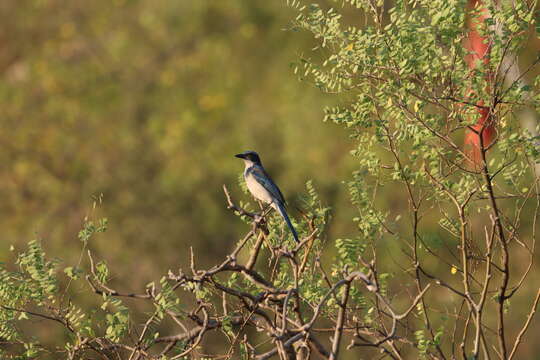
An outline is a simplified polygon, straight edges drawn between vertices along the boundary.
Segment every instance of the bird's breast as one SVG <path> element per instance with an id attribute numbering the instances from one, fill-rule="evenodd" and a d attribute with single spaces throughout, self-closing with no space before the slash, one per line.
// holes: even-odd
<path id="1" fill-rule="evenodd" d="M 245 175 L 246 185 L 251 193 L 256 199 L 266 203 L 270 203 L 273 201 L 271 195 L 264 186 L 259 183 L 253 175 L 248 172 Z"/>

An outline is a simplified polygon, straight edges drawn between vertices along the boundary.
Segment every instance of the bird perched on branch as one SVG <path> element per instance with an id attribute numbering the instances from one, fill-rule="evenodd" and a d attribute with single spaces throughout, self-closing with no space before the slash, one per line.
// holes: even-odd
<path id="1" fill-rule="evenodd" d="M 235 155 L 235 157 L 243 159 L 245 164 L 244 177 L 247 187 L 252 195 L 258 200 L 266 204 L 268 204 L 277 211 L 282 216 L 293 235 L 296 242 L 299 242 L 297 234 L 289 218 L 285 208 L 286 203 L 280 190 L 263 168 L 259 155 L 253 151 L 245 151 L 245 152 Z"/>

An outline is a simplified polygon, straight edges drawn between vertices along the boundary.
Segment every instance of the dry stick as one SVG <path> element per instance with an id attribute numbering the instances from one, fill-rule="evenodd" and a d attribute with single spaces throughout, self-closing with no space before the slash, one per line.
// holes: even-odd
<path id="1" fill-rule="evenodd" d="M 249 212 L 235 205 L 232 201 L 232 199 L 226 185 L 223 185 L 223 190 L 225 194 L 228 205 L 228 207 L 227 208 L 232 210 L 236 212 L 240 215 L 243 216 L 247 216 L 254 219 L 258 216 L 256 215 L 258 214 Z"/>
<path id="2" fill-rule="evenodd" d="M 170 341 L 160 353 L 158 356 L 158 358 L 160 358 L 164 357 L 167 353 L 173 349 L 177 342 L 175 341 Z"/>
<path id="3" fill-rule="evenodd" d="M 260 274 L 241 265 L 227 265 L 223 267 L 222 266 L 221 271 L 227 271 L 240 272 L 243 276 L 254 284 L 273 294 L 286 294 L 286 290 L 279 290 L 274 287 L 271 282 L 270 282 L 260 275 Z"/>
<path id="4" fill-rule="evenodd" d="M 330 354 L 319 341 L 319 340 L 312 335 L 313 334 L 308 334 L 308 339 L 310 340 L 310 344 L 312 344 L 322 357 L 326 359 L 330 356 Z"/>
<path id="5" fill-rule="evenodd" d="M 540 299 L 540 287 L 537 292 L 537 294 L 525 323 L 518 335 L 515 342 L 511 352 L 507 360 L 511 360 L 516 353 L 519 345 L 521 344 L 522 338 L 526 332 L 536 312 L 537 307 Z"/>
<path id="6" fill-rule="evenodd" d="M 491 264 L 492 252 L 494 241 L 495 233 L 496 231 L 494 221 L 493 226 L 490 234 L 487 229 L 485 229 L 486 247 L 486 266 L 484 284 L 481 294 L 479 302 L 475 305 L 476 317 L 476 329 L 473 354 L 474 358 L 478 358 L 479 348 L 479 344 L 481 337 L 482 332 L 481 328 L 482 320 L 482 315 L 491 277 L 492 277 L 492 268 Z M 489 358 L 489 355 L 484 340 L 482 344 L 486 358 Z"/>
<path id="7" fill-rule="evenodd" d="M 103 350 L 114 350 L 116 355 L 119 359 L 121 359 L 120 354 L 114 349 L 120 348 L 118 349 L 123 349 L 128 351 L 132 351 L 135 349 L 131 346 L 129 346 L 124 344 L 116 343 L 112 343 L 105 345 L 101 343 L 100 342 L 100 346 L 101 346 Z M 150 354 L 146 353 L 142 354 L 148 359 L 152 358 Z M 107 357 L 108 360 L 111 357 Z"/>
<path id="8" fill-rule="evenodd" d="M 350 348 L 354 346 L 375 346 L 377 347 L 394 338 L 398 322 L 408 316 L 421 300 L 428 289 L 430 288 L 431 284 L 426 285 L 423 290 L 419 292 L 409 308 L 401 314 L 396 314 L 392 307 L 390 306 L 389 302 L 380 292 L 380 288 L 375 285 L 364 273 L 356 271 L 350 274 L 348 278 L 352 280 L 359 278 L 363 281 L 369 291 L 373 292 L 378 299 L 384 304 L 387 309 L 392 320 L 392 324 L 391 331 L 382 339 L 375 343 L 361 344 L 352 343 L 349 347 Z"/>
<path id="9" fill-rule="evenodd" d="M 451 343 L 452 355 L 452 359 L 455 359 L 455 352 L 456 338 L 457 330 L 458 320 L 461 314 L 461 312 L 466 301 L 467 300 L 463 298 L 458 312 L 456 313 L 454 312 L 456 320 L 454 323 L 454 328 L 452 334 Z"/>
<path id="10" fill-rule="evenodd" d="M 466 352 L 466 348 L 465 350 L 466 344 L 466 339 L 467 339 L 469 323 L 472 316 L 472 312 L 469 312 L 464 326 L 464 330 L 461 344 L 460 345 L 462 353 L 463 359 L 467 359 Z"/>
<path id="11" fill-rule="evenodd" d="M 187 349 L 181 353 L 171 358 L 171 360 L 179 359 L 180 358 L 188 354 L 194 350 L 200 343 L 202 339 L 203 334 L 208 330 L 208 323 L 209 317 L 205 307 L 202 308 L 202 309 L 204 316 L 204 322 L 201 329 L 198 334 L 195 341 L 192 345 L 192 346 Z"/>
<path id="12" fill-rule="evenodd" d="M 205 331 L 216 329 L 222 326 L 222 322 L 212 319 L 208 321 L 206 327 L 204 325 L 197 326 L 192 329 L 182 333 L 174 335 L 168 336 L 158 337 L 155 341 L 155 343 L 167 343 L 183 341 L 189 342 L 196 338 L 200 332 L 206 329 Z M 240 325 L 243 323 L 243 319 L 240 317 L 234 317 L 230 320 L 232 325 Z"/>
<path id="13" fill-rule="evenodd" d="M 372 276 L 374 284 L 374 289 L 378 291 L 380 287 L 376 266 L 377 260 L 377 254 L 374 247 L 372 247 L 373 257 L 370 263 L 366 263 L 360 255 L 359 259 L 364 267 L 369 269 Z M 378 317 L 382 327 L 385 333 L 389 333 L 387 327 L 382 318 L 382 314 L 383 315 L 391 317 L 393 316 L 380 307 L 381 302 L 377 296 L 376 298 L 375 304 L 377 311 Z M 389 339 L 388 342 L 391 349 L 395 352 L 395 356 L 391 355 L 392 359 L 401 359 L 401 356 L 392 339 Z M 383 347 L 382 347 L 387 354 L 392 354 Z"/>
<path id="14" fill-rule="evenodd" d="M 245 266 L 248 270 L 252 270 L 255 264 L 262 245 L 264 241 L 265 237 L 263 232 L 260 232 L 253 250 L 251 255 L 248 261 Z"/>
<path id="15" fill-rule="evenodd" d="M 500 354 L 503 359 L 507 359 L 507 352 L 505 336 L 504 311 L 504 303 L 506 299 L 506 291 L 508 286 L 510 273 L 509 264 L 509 253 L 502 223 L 501 216 L 495 196 L 492 184 L 492 180 L 489 171 L 487 163 L 485 146 L 484 146 L 482 133 L 487 123 L 481 129 L 479 138 L 480 142 L 480 150 L 482 161 L 482 173 L 488 192 L 491 205 L 493 218 L 496 225 L 502 250 L 501 259 L 503 270 L 501 281 L 499 288 L 498 301 L 498 328 L 499 348 Z"/>
<path id="16" fill-rule="evenodd" d="M 232 289 L 220 284 L 212 278 L 211 283 L 219 290 L 224 292 L 230 295 L 238 297 L 242 302 L 247 310 L 260 316 L 270 327 L 275 327 L 272 321 L 267 314 L 259 309 L 258 308 L 261 302 L 267 299 L 270 293 L 264 292 L 256 296 L 238 290 Z M 253 305 L 249 304 L 246 299 L 250 299 Z M 257 328 L 258 326 L 256 323 L 255 325 Z"/>
<path id="17" fill-rule="evenodd" d="M 69 324 L 64 320 L 63 319 L 48 315 L 35 312 L 22 309 L 13 308 L 5 305 L 0 305 L 0 307 L 4 309 L 4 310 L 16 312 L 34 316 L 45 319 L 57 322 L 61 324 L 65 327 L 72 332 L 74 332 L 73 329 L 69 329 Z"/>
<path id="18" fill-rule="evenodd" d="M 148 319 L 145 323 L 144 327 L 143 328 L 133 351 L 132 351 L 128 360 L 130 360 L 135 359 L 135 360 L 139 359 L 142 353 L 141 352 L 141 345 L 147 332 L 150 325 L 157 315 L 157 312 L 153 312 L 155 313 L 150 317 Z"/>
<path id="19" fill-rule="evenodd" d="M 188 331 L 187 327 L 178 319 L 178 314 L 172 311 L 167 309 L 166 312 L 177 325 L 178 325 L 186 332 Z"/>
<path id="20" fill-rule="evenodd" d="M 256 310 L 251 310 L 249 315 L 246 318 L 241 325 L 241 327 L 237 334 L 235 336 L 232 342 L 231 342 L 229 350 L 225 356 L 225 359 L 230 359 L 232 356 L 234 352 L 234 348 L 244 328 L 247 326 L 250 319 L 254 314 Z M 255 326 L 257 328 L 258 328 L 256 324 Z M 244 336 L 246 336 L 245 333 Z"/>
<path id="21" fill-rule="evenodd" d="M 86 278 L 87 281 L 90 285 L 95 293 L 99 295 L 103 295 L 104 294 L 108 296 L 125 297 L 135 298 L 142 299 L 150 299 L 153 297 L 149 294 L 125 293 L 121 293 L 111 288 L 100 282 L 99 286 L 105 290 L 99 289 L 93 282 L 90 275 L 87 275 Z M 91 273 L 96 279 L 97 277 L 95 272 L 95 268 L 92 256 L 89 249 L 87 252 L 90 262 L 91 269 Z"/>
<path id="22" fill-rule="evenodd" d="M 308 245 L 304 253 L 304 257 L 301 264 L 298 272 L 301 274 L 303 273 L 308 261 L 310 253 L 310 251 L 314 243 L 314 238 L 318 231 L 318 229 L 314 229 L 310 235 L 299 244 L 297 246 L 294 251 L 296 253 L 302 247 L 303 247 L 304 243 L 308 243 Z"/>
<path id="23" fill-rule="evenodd" d="M 334 360 L 338 359 L 339 349 L 342 336 L 343 332 L 344 323 L 346 318 L 346 314 L 347 304 L 349 297 L 350 283 L 345 284 L 345 290 L 342 295 L 339 312 L 333 339 L 332 344 L 332 350 L 329 360 Z"/>
<path id="24" fill-rule="evenodd" d="M 330 290 L 324 296 L 316 307 L 313 315 L 310 321 L 304 325 L 299 329 L 297 334 L 289 338 L 283 345 L 286 347 L 291 346 L 295 342 L 306 336 L 310 331 L 321 312 L 323 307 L 326 303 L 329 297 L 340 287 L 344 285 L 353 281 L 357 277 L 361 277 L 367 280 L 364 280 L 368 282 L 370 281 L 364 274 L 359 272 L 351 273 L 348 278 L 341 280 L 334 284 Z M 263 360 L 268 359 L 277 353 L 277 349 L 274 349 L 257 357 L 258 360 Z"/>
<path id="25" fill-rule="evenodd" d="M 281 336 L 284 336 L 286 332 L 287 328 L 287 317 L 288 303 L 290 298 L 292 294 L 296 292 L 296 289 L 290 289 L 287 293 L 287 294 L 283 303 L 282 316 L 281 331 L 280 329 Z"/>
<path id="26" fill-rule="evenodd" d="M 458 206 L 458 212 L 460 219 L 460 233 L 461 247 L 460 251 L 463 270 L 463 280 L 464 292 L 467 297 L 468 301 L 469 307 L 473 307 L 474 303 L 470 292 L 469 285 L 469 270 L 468 266 L 467 245 L 467 222 L 465 218 L 465 204 L 463 205 Z M 477 328 L 480 328 L 479 323 Z"/>

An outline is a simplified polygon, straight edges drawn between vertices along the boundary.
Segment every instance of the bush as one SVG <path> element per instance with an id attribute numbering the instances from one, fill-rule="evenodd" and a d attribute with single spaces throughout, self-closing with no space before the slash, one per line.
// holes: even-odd
<path id="1" fill-rule="evenodd" d="M 191 254 L 191 269 L 175 270 L 135 294 L 111 286 L 109 267 L 103 262 L 95 262 L 91 250 L 95 234 L 106 230 L 107 220 L 88 220 L 80 234 L 83 256 L 76 266 L 62 267 L 58 261 L 48 259 L 37 240 L 18 256 L 13 269 L 5 264 L 0 273 L 0 333 L 4 357 L 30 358 L 63 352 L 69 358 L 185 359 L 221 355 L 234 359 L 308 358 L 314 354 L 330 359 L 381 354 L 388 358 L 471 358 L 515 358 L 533 321 L 540 294 L 537 284 L 532 283 L 539 199 L 535 165 L 538 161 L 537 136 L 521 129 L 516 117 L 526 98 L 538 105 L 531 88 L 525 82 L 538 59 L 512 79 L 507 78 L 519 52 L 527 41 L 535 11 L 525 0 L 493 7 L 467 7 L 465 1 L 398 1 L 387 11 L 383 1 L 347 1 L 354 10 L 328 8 L 289 1 L 298 12 L 294 27 L 312 32 L 318 43 L 316 50 L 327 57 L 321 63 L 302 58 L 294 70 L 327 93 L 338 93 L 343 105 L 327 109 L 325 119 L 346 126 L 357 145 L 353 152 L 358 167 L 348 184 L 357 232 L 336 240 L 324 237 L 331 212 L 308 181 L 297 228 L 302 242 L 297 245 L 274 213 L 261 219 L 248 204 L 237 205 L 224 187 L 228 206 L 250 229 L 227 257 L 209 269 L 197 268 L 197 254 Z M 54 323 L 66 330 L 61 346 L 45 344 L 28 324 L 36 319 Z M 489 57 L 475 62 L 463 40 L 474 31 L 489 44 Z M 72 291 L 83 288 L 96 294 L 97 305 L 83 309 L 70 301 Z M 478 137 L 477 155 L 458 144 L 465 133 Z M 485 141 L 483 132 L 494 127 L 496 136 Z M 484 16 L 489 13 L 480 29 L 471 24 Z M 335 248 L 336 253 L 329 266 L 326 260 Z M 346 25 L 352 13 L 355 25 Z"/>

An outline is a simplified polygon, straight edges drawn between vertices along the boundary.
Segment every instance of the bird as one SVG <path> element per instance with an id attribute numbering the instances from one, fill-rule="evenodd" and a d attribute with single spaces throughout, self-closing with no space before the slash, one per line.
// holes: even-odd
<path id="1" fill-rule="evenodd" d="M 258 154 L 254 151 L 246 151 L 234 156 L 244 160 L 245 168 L 243 175 L 248 189 L 253 196 L 258 200 L 270 206 L 278 212 L 284 220 L 291 232 L 296 242 L 299 243 L 298 235 L 291 222 L 287 213 L 285 200 L 280 190 L 265 170 Z"/>

